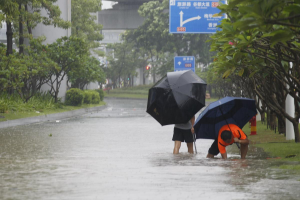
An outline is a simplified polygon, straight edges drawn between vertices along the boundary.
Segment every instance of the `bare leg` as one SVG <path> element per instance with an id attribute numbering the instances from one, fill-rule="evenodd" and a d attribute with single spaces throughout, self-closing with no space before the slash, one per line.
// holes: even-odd
<path id="1" fill-rule="evenodd" d="M 245 159 L 248 151 L 248 144 L 241 144 L 241 159 Z"/>
<path id="2" fill-rule="evenodd" d="M 187 143 L 188 151 L 191 155 L 192 154 L 194 153 L 193 148 L 193 143 Z"/>
<path id="3" fill-rule="evenodd" d="M 179 152 L 179 150 L 181 146 L 181 141 L 174 141 L 174 147 L 173 154 L 178 154 Z"/>
<path id="4" fill-rule="evenodd" d="M 214 155 L 209 153 L 208 153 L 206 158 L 214 158 Z"/>

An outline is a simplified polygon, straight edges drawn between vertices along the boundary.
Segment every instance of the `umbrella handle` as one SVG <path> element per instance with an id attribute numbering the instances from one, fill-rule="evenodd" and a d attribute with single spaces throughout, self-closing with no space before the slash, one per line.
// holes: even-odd
<path id="1" fill-rule="evenodd" d="M 194 142 L 195 152 L 197 155 L 197 150 L 195 141 L 196 141 L 195 137 L 196 137 L 195 133 L 193 134 L 192 132 Z"/>
<path id="2" fill-rule="evenodd" d="M 232 134 L 232 131 L 230 127 L 228 122 L 227 122 L 226 118 L 224 118 L 229 129 Z M 222 116 L 224 116 L 224 115 L 221 108 L 219 107 L 220 112 L 221 111 Z M 237 143 L 235 143 L 239 149 L 240 149 L 240 145 Z"/>

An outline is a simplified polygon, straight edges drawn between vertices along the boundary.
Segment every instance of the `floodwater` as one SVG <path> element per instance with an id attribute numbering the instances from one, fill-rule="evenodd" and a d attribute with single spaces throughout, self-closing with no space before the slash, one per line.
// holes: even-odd
<path id="1" fill-rule="evenodd" d="M 198 154 L 188 155 L 186 145 L 182 144 L 179 155 L 172 155 L 173 147 L 172 136 L 173 126 L 162 126 L 145 112 L 146 100 L 106 99 L 108 105 L 106 109 L 97 113 L 91 113 L 76 118 L 17 127 L 0 129 L 0 200 L 7 200 L 65 200 L 124 200 L 131 199 L 136 200 L 153 199 L 157 200 L 180 199 L 198 200 L 205 199 L 300 199 L 299 187 L 300 183 L 300 177 L 295 175 L 290 172 L 274 168 L 279 162 L 274 158 L 271 162 L 265 158 L 269 157 L 259 149 L 250 146 L 248 160 L 240 160 L 238 154 L 237 147 L 231 146 L 228 160 L 204 158 L 213 140 L 196 140 Z"/>

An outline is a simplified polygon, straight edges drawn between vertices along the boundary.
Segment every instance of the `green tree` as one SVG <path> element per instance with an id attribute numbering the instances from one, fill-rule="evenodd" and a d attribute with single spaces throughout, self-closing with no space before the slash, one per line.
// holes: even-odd
<path id="1" fill-rule="evenodd" d="M 57 64 L 49 58 L 47 54 L 48 49 L 47 46 L 41 43 L 46 39 L 39 38 L 35 39 L 30 39 L 30 46 L 25 46 L 24 51 L 24 56 L 22 53 L 18 56 L 22 61 L 25 67 L 22 73 L 23 75 L 22 81 L 24 86 L 18 91 L 23 100 L 26 102 L 38 92 L 39 92 L 42 86 L 49 81 L 49 78 L 51 74 L 51 67 Z"/>
<path id="2" fill-rule="evenodd" d="M 7 55 L 12 54 L 12 47 L 13 35 L 17 40 L 19 44 L 19 51 L 21 55 L 24 51 L 24 37 L 30 37 L 32 33 L 32 28 L 34 28 L 38 23 L 42 23 L 46 25 L 52 25 L 64 28 L 68 28 L 70 26 L 70 22 L 67 22 L 61 19 L 60 16 L 61 12 L 58 6 L 54 4 L 58 0 L 0 0 L 0 10 L 2 10 L 1 18 L 5 20 L 7 24 Z M 40 10 L 44 8 L 47 12 L 48 16 L 42 16 Z M 27 8 L 30 7 L 30 9 Z M 15 32 L 12 31 L 15 30 Z"/>
<path id="3" fill-rule="evenodd" d="M 111 51 L 110 55 L 108 55 L 109 67 L 109 69 L 107 69 L 107 75 L 113 82 L 115 87 L 121 87 L 121 84 L 123 80 L 126 85 L 129 85 L 128 78 L 132 80 L 132 77 L 136 75 L 135 69 L 139 67 L 140 67 L 141 60 L 139 57 L 140 54 L 134 50 L 132 44 L 124 42 L 125 43 L 117 43 L 109 45 L 108 44 L 108 48 L 112 50 Z"/>
<path id="4" fill-rule="evenodd" d="M 100 83 L 100 84 L 105 82 L 106 76 L 101 66 L 100 67 L 100 62 L 95 58 L 88 55 L 87 57 L 81 58 L 81 62 L 77 68 L 75 69 L 77 70 L 71 70 L 68 74 L 68 82 L 70 82 L 72 88 L 79 88 L 83 90 L 85 86 L 91 82 L 96 82 Z"/>
<path id="5" fill-rule="evenodd" d="M 88 50 L 89 48 L 87 43 L 80 38 L 72 37 L 63 37 L 58 39 L 53 43 L 48 46 L 48 56 L 58 65 L 52 66 L 51 70 L 52 72 L 49 78 L 50 81 L 47 83 L 51 88 L 50 93 L 54 98 L 56 103 L 58 100 L 58 95 L 61 83 L 65 77 L 69 72 L 73 70 L 77 70 L 82 64 L 82 58 L 87 57 L 89 52 Z"/>
<path id="6" fill-rule="evenodd" d="M 273 0 L 274 1 L 252 0 L 232 0 L 227 2 L 229 4 L 220 6 L 221 11 L 227 14 L 230 19 L 224 19 L 219 27 L 223 29 L 212 36 L 212 51 L 218 51 L 215 61 L 213 65 L 215 73 L 222 74 L 222 78 L 235 77 L 235 82 L 244 83 L 248 84 L 238 84 L 246 90 L 250 87 L 263 103 L 283 121 L 282 119 L 286 118 L 293 123 L 295 134 L 295 141 L 299 143 L 299 132 L 298 125 L 300 113 L 298 101 L 300 100 L 297 94 L 299 91 L 299 80 L 300 76 L 299 53 L 300 49 L 299 36 L 300 21 L 299 16 L 300 9 L 299 1 Z M 284 105 L 286 94 L 289 94 L 294 97 L 295 110 L 296 110 L 294 118 L 285 112 Z M 290 68 L 290 63 L 294 64 Z"/>
<path id="7" fill-rule="evenodd" d="M 98 13 L 101 9 L 101 0 L 72 0 L 72 35 L 76 35 L 76 37 L 78 37 L 82 38 L 88 42 L 92 48 L 98 47 L 99 45 L 98 41 L 102 40 L 103 38 L 102 33 L 101 35 L 102 26 L 95 21 L 98 18 L 91 13 L 99 14 Z"/>
<path id="8" fill-rule="evenodd" d="M 38 23 L 42 23 L 45 25 L 52 25 L 66 29 L 70 27 L 71 23 L 60 18 L 61 12 L 59 6 L 55 5 L 56 0 L 14 0 L 18 3 L 19 11 L 19 16 L 14 22 L 14 29 L 19 32 L 15 37 L 19 39 L 19 53 L 22 54 L 24 50 L 24 38 L 28 38 L 31 39 L 32 35 L 32 30 Z M 45 9 L 48 15 L 49 16 L 44 16 L 40 13 L 41 9 Z"/>
<path id="9" fill-rule="evenodd" d="M 25 48 L 25 54 L 19 54 L 15 51 L 11 54 L 9 56 L 5 56 L 5 47 L 1 46 L 0 63 L 0 84 L 2 91 L 6 91 L 10 93 L 17 92 L 23 100 L 25 102 L 26 102 L 39 91 L 42 85 L 47 82 L 50 72 L 50 67 L 56 64 L 46 56 L 46 47 L 40 43 L 43 42 L 39 39 L 35 39 L 30 42 L 32 43 L 30 48 Z"/>
<path id="10" fill-rule="evenodd" d="M 12 49 L 13 41 L 13 36 L 12 23 L 14 19 L 15 18 L 17 17 L 19 13 L 18 10 L 18 5 L 15 1 L 9 0 L 1 0 L 0 3 L 1 17 L 6 23 L 7 25 L 7 49 L 6 54 L 7 56 L 13 53 L 13 47 Z"/>
<path id="11" fill-rule="evenodd" d="M 170 59 L 170 55 L 176 56 L 177 55 L 184 56 L 188 55 L 196 57 L 196 62 L 201 63 L 206 66 L 212 62 L 212 57 L 214 53 L 209 51 L 210 47 L 210 43 L 206 43 L 210 35 L 204 34 L 169 34 L 169 13 L 167 11 L 169 7 L 169 0 L 164 0 L 162 1 L 151 1 L 142 5 L 138 11 L 141 16 L 145 18 L 145 20 L 141 26 L 134 30 L 127 32 L 124 39 L 129 43 L 133 43 L 135 47 L 145 52 L 152 66 L 151 71 L 154 83 L 156 81 L 155 75 L 165 73 L 170 70 L 172 70 Z"/>

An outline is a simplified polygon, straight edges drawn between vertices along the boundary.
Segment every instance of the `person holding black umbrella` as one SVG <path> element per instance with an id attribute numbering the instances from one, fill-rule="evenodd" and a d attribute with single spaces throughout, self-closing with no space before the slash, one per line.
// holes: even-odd
<path id="1" fill-rule="evenodd" d="M 219 154 L 220 153 L 223 159 L 227 159 L 227 154 L 226 149 L 225 147 L 234 143 L 239 143 L 241 147 L 240 146 L 241 154 L 241 159 L 245 159 L 248 151 L 248 147 L 249 141 L 247 138 L 247 136 L 237 125 L 233 124 L 226 124 L 219 130 L 219 134 L 218 136 L 213 143 L 210 148 L 207 155 L 207 158 L 214 158 L 214 156 Z"/>
<path id="2" fill-rule="evenodd" d="M 182 142 L 186 142 L 188 146 L 188 152 L 193 153 L 194 134 L 194 127 L 195 115 L 199 110 L 205 106 L 206 83 L 191 70 L 185 71 L 169 72 L 157 82 L 154 86 L 149 89 L 147 107 L 146 113 L 148 113 L 163 126 L 166 125 L 175 124 L 174 131 L 173 140 L 175 143 L 173 154 L 178 154 Z M 196 146 L 195 144 L 195 151 L 197 154 Z"/>
<path id="3" fill-rule="evenodd" d="M 193 149 L 194 135 L 194 128 L 195 116 L 193 116 L 187 123 L 181 124 L 175 124 L 174 129 L 173 137 L 172 139 L 174 142 L 174 147 L 173 154 L 178 154 L 182 142 L 186 142 L 187 143 L 188 151 L 191 155 L 192 154 L 194 153 Z"/>

